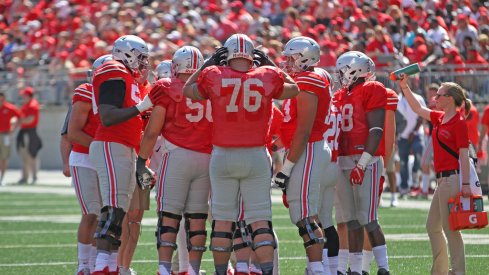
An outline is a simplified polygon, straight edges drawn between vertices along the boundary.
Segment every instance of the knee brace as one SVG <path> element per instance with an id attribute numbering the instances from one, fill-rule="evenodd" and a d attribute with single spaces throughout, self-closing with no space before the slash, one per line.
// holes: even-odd
<path id="1" fill-rule="evenodd" d="M 375 220 L 365 225 L 365 227 L 366 231 L 370 233 L 374 231 L 379 228 L 379 224 L 378 224 L 377 220 Z"/>
<path id="2" fill-rule="evenodd" d="M 251 245 L 249 229 L 246 224 L 247 223 L 243 220 L 238 222 L 237 223 L 237 227 L 235 231 L 234 230 L 233 240 L 241 237 L 241 238 L 243 242 L 239 244 L 234 244 L 233 246 L 233 250 L 236 251 L 250 246 Z"/>
<path id="3" fill-rule="evenodd" d="M 104 239 L 111 243 L 114 246 L 120 246 L 121 242 L 120 243 L 120 238 L 122 231 L 122 227 L 121 227 L 125 214 L 124 210 L 121 208 L 116 208 L 108 206 L 104 206 L 101 210 L 101 214 L 100 219 L 98 226 L 100 229 L 95 233 L 94 237 L 98 239 Z"/>
<path id="4" fill-rule="evenodd" d="M 183 216 L 163 211 L 159 211 L 161 212 L 158 212 L 158 217 L 157 230 L 155 233 L 157 245 L 157 250 L 161 247 L 172 247 L 174 250 L 177 249 L 177 244 L 173 242 L 170 242 L 162 240 L 161 235 L 167 233 L 172 233 L 177 234 L 179 229 L 180 221 L 182 217 Z M 163 218 L 165 217 L 177 220 L 177 227 L 165 226 L 163 224 Z"/>
<path id="5" fill-rule="evenodd" d="M 233 222 L 231 228 L 231 232 L 229 232 L 215 231 L 215 221 L 216 223 L 215 219 L 212 223 L 211 241 L 211 245 L 209 246 L 209 250 L 213 251 L 222 252 L 232 252 L 233 248 L 232 245 L 228 247 L 217 246 L 213 246 L 212 243 L 212 239 L 215 238 L 223 238 L 228 239 L 232 241 L 233 237 L 233 233 L 236 229 L 236 224 L 237 223 Z"/>
<path id="6" fill-rule="evenodd" d="M 274 233 L 273 231 L 272 222 L 268 220 L 268 228 L 259 228 L 253 231 L 251 225 L 248 225 L 248 230 L 252 233 L 251 237 L 253 242 L 252 246 L 252 250 L 255 251 L 259 248 L 265 246 L 272 246 L 275 250 L 277 246 Z M 261 234 L 269 234 L 272 236 L 272 240 L 266 240 L 258 242 L 254 241 L 255 237 Z"/>
<path id="7" fill-rule="evenodd" d="M 362 227 L 358 220 L 352 220 L 347 222 L 347 226 L 348 230 L 352 231 L 353 230 L 357 230 L 361 228 Z"/>
<path id="8" fill-rule="evenodd" d="M 329 228 L 324 229 L 326 242 L 325 243 L 323 248 L 328 249 L 328 257 L 333 257 L 338 256 L 339 250 L 339 237 L 337 232 L 334 226 L 327 227 Z"/>
<path id="9" fill-rule="evenodd" d="M 190 224 L 192 219 L 201 219 L 206 220 L 208 216 L 208 214 L 200 213 L 184 213 L 185 221 L 186 238 L 187 242 L 187 249 L 189 252 L 193 250 L 194 251 L 198 251 L 205 252 L 207 249 L 205 245 L 203 246 L 196 246 L 192 245 L 191 240 L 194 236 L 201 235 L 207 236 L 207 232 L 206 230 L 194 231 L 190 231 Z"/>
<path id="10" fill-rule="evenodd" d="M 307 217 L 296 224 L 300 236 L 308 235 L 310 240 L 309 241 L 305 241 L 303 245 L 306 249 L 311 246 L 315 244 L 322 244 L 325 242 L 324 238 L 318 238 L 314 232 L 315 230 L 320 229 L 319 225 L 315 221 L 311 221 L 309 217 Z"/>

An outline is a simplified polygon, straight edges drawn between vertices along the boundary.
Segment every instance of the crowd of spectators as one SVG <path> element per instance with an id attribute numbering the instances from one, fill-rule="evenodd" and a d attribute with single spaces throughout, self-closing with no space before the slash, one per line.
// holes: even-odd
<path id="1" fill-rule="evenodd" d="M 322 56 L 319 66 L 334 66 L 337 57 L 347 50 L 359 50 L 372 57 L 379 69 L 416 62 L 426 65 L 433 64 L 443 65 L 450 64 L 456 65 L 455 71 L 467 71 L 472 64 L 486 65 L 489 58 L 489 18 L 487 1 L 435 0 L 416 1 L 410 0 L 380 0 L 376 1 L 352 0 L 183 0 L 152 1 L 148 0 L 120 1 L 78 0 L 42 0 L 38 1 L 20 0 L 8 0 L 0 2 L 0 70 L 9 71 L 21 76 L 33 68 L 44 66 L 52 73 L 67 72 L 71 78 L 84 77 L 83 71 L 89 68 L 94 59 L 109 52 L 113 41 L 123 34 L 134 34 L 143 38 L 150 46 L 152 61 L 156 64 L 165 59 L 169 59 L 177 48 L 183 45 L 192 45 L 198 47 L 206 57 L 233 33 L 240 32 L 248 34 L 254 41 L 256 46 L 261 45 L 276 62 L 280 61 L 284 42 L 297 35 L 305 35 L 317 40 L 321 46 Z M 63 85 L 65 80 L 53 84 Z"/>

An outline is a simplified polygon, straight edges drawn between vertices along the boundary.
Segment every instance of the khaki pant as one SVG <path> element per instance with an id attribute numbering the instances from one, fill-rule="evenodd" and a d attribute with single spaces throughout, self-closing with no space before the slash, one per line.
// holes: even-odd
<path id="1" fill-rule="evenodd" d="M 38 159 L 34 157 L 32 157 L 28 150 L 27 146 L 23 147 L 19 147 L 19 154 L 21 158 L 22 162 L 22 175 L 21 179 L 27 181 L 28 181 L 30 173 L 31 174 L 32 174 L 33 181 L 37 180 L 38 163 Z"/>
<path id="2" fill-rule="evenodd" d="M 450 231 L 448 221 L 448 201 L 450 197 L 455 197 L 460 190 L 459 183 L 459 174 L 449 176 L 437 179 L 437 185 L 430 208 L 426 224 L 426 228 L 428 233 L 432 249 L 433 261 L 431 274 L 447 275 L 449 271 L 448 254 L 448 250 L 450 250 L 450 260 L 452 268 L 452 274 L 460 275 L 465 273 L 465 262 L 464 243 L 460 231 Z M 447 250 L 447 242 L 448 240 L 448 248 Z"/>

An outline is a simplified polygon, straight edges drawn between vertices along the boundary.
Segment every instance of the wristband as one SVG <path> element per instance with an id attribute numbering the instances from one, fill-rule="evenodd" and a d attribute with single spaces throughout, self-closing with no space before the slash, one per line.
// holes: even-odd
<path id="1" fill-rule="evenodd" d="M 281 170 L 282 173 L 288 176 L 290 175 L 291 171 L 293 168 L 295 164 L 296 163 L 294 163 L 287 159 L 285 159 L 283 166 Z"/>
<path id="2" fill-rule="evenodd" d="M 467 186 L 469 186 L 471 184 L 467 182 L 463 183 L 462 184 L 462 185 Z"/>
<path id="3" fill-rule="evenodd" d="M 362 170 L 365 170 L 367 166 L 370 162 L 372 158 L 372 155 L 371 155 L 367 152 L 364 151 L 361 156 L 357 164 Z"/>

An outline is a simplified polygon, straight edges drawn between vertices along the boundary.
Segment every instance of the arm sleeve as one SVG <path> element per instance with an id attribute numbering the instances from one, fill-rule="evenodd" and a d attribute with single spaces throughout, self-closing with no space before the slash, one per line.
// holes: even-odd
<path id="1" fill-rule="evenodd" d="M 89 91 L 85 85 L 81 85 L 74 90 L 73 98 L 73 102 L 81 101 L 86 102 L 91 104 L 92 102 L 92 93 L 90 90 Z"/>
<path id="2" fill-rule="evenodd" d="M 123 106 L 126 88 L 124 80 L 109 80 L 104 82 L 100 86 L 99 104 L 113 105 L 114 106 L 120 108 Z"/>
<path id="3" fill-rule="evenodd" d="M 326 88 L 327 90 L 329 86 L 329 82 L 318 75 L 314 73 L 310 73 L 308 74 L 300 75 L 297 77 L 295 79 L 300 91 L 307 91 L 313 93 L 318 96 L 323 93 Z"/>
<path id="4" fill-rule="evenodd" d="M 213 88 L 215 84 L 213 80 L 214 80 L 211 71 L 214 67 L 215 66 L 211 66 L 209 67 L 204 69 L 199 76 L 196 83 L 198 92 L 199 92 L 201 96 L 205 99 L 209 99 L 210 95 L 208 89 L 212 89 Z"/>
<path id="5" fill-rule="evenodd" d="M 66 135 L 68 131 L 68 128 L 69 120 L 71 113 L 72 109 L 72 105 L 70 105 L 65 118 L 61 131 L 61 136 Z"/>
<path id="6" fill-rule="evenodd" d="M 430 118 L 431 122 L 433 125 L 434 126 L 438 125 L 440 122 L 441 117 L 443 116 L 444 112 L 438 111 L 431 111 L 430 114 Z"/>
<path id="7" fill-rule="evenodd" d="M 386 105 L 385 109 L 388 110 L 396 111 L 397 109 L 399 99 L 397 95 L 393 90 L 389 89 L 387 89 L 387 94 Z"/>

